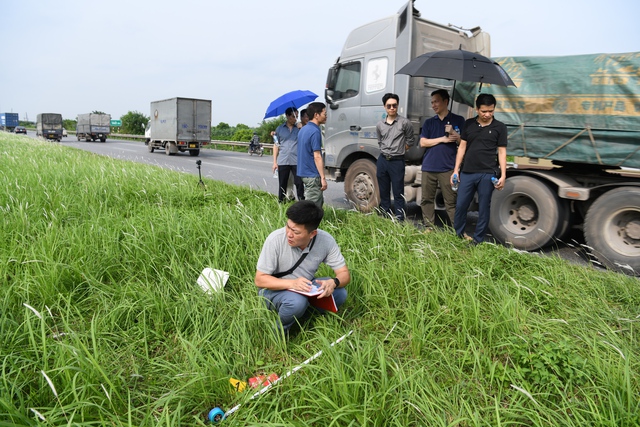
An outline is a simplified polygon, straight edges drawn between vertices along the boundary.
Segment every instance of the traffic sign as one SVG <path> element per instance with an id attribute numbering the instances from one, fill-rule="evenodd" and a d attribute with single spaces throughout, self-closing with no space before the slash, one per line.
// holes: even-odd
<path id="1" fill-rule="evenodd" d="M 110 123 L 111 126 L 118 127 L 122 126 L 122 121 L 120 120 L 111 120 Z"/>

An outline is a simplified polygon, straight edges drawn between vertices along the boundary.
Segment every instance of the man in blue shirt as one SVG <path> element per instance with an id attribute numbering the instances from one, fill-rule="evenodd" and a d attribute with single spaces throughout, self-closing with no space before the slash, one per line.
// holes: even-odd
<path id="1" fill-rule="evenodd" d="M 312 102 L 307 108 L 307 113 L 310 120 L 306 126 L 302 127 L 298 134 L 298 166 L 297 171 L 302 180 L 304 187 L 304 199 L 313 201 L 317 206 L 322 207 L 324 202 L 323 193 L 327 188 L 327 182 L 324 173 L 324 165 L 322 157 L 322 134 L 319 126 L 325 123 L 327 119 L 326 108 L 325 104 L 318 102 Z"/>
<path id="2" fill-rule="evenodd" d="M 296 189 L 298 200 L 304 200 L 304 190 L 302 180 L 297 174 L 297 150 L 299 127 L 296 125 L 298 110 L 290 106 L 285 112 L 286 122 L 277 127 L 274 133 L 277 137 L 278 143 L 273 146 L 273 171 L 278 171 L 278 179 L 279 183 L 278 194 L 278 198 L 280 202 L 285 202 L 287 189 L 290 174 L 293 174 L 293 179 Z"/>
<path id="3" fill-rule="evenodd" d="M 452 190 L 450 182 L 455 164 L 457 149 L 460 139 L 460 133 L 465 121 L 463 117 L 449 111 L 448 106 L 450 98 L 448 92 L 444 89 L 439 89 L 431 93 L 431 105 L 436 115 L 426 120 L 423 125 L 420 137 L 420 146 L 427 148 L 424 154 L 422 164 L 421 191 L 422 195 L 420 203 L 424 225 L 430 229 L 435 226 L 435 201 L 438 184 L 444 198 L 445 208 L 451 224 L 453 226 L 456 203 L 456 192 Z"/>

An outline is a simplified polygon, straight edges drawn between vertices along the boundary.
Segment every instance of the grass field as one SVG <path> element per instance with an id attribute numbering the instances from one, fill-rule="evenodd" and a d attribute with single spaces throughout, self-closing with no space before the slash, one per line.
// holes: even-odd
<path id="1" fill-rule="evenodd" d="M 339 314 L 313 318 L 286 344 L 271 332 L 276 319 L 257 298 L 253 277 L 262 242 L 271 231 L 285 224 L 285 208 L 273 195 L 208 180 L 203 190 L 194 176 L 103 157 L 51 143 L 0 133 L 0 364 L 0 426 L 205 426 L 207 412 L 216 405 L 226 409 L 244 403 L 223 425 L 284 426 L 636 426 L 640 424 L 637 324 L 640 318 L 640 286 L 637 278 L 571 265 L 558 258 L 535 256 L 488 244 L 472 248 L 445 231 L 423 234 L 410 225 L 398 225 L 379 217 L 328 208 L 321 227 L 336 236 L 352 274 L 349 299 Z M 325 354 L 254 401 L 246 401 L 252 392 L 233 393 L 228 378 L 246 379 L 262 372 L 282 374 L 321 349 Z M 228 271 L 231 276 L 223 294 L 205 296 L 195 280 L 206 266 Z M 351 330 L 355 333 L 333 348 L 328 344 Z"/>

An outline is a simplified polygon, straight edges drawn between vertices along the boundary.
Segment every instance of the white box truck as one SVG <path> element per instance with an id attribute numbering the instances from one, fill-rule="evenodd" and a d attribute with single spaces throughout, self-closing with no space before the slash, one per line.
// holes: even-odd
<path id="1" fill-rule="evenodd" d="M 110 129 L 111 116 L 108 114 L 103 114 L 90 113 L 86 114 L 79 114 L 77 117 L 76 136 L 78 141 L 84 138 L 86 142 L 100 140 L 101 142 L 105 142 L 110 133 L 111 127 Z"/>
<path id="2" fill-rule="evenodd" d="M 209 144 L 211 140 L 211 117 L 212 109 L 210 100 L 177 97 L 164 100 L 151 102 L 150 120 L 145 131 L 145 143 L 148 147 L 149 152 L 154 152 L 155 149 L 163 149 L 168 156 L 181 152 L 188 151 L 191 156 L 198 156 L 202 147 Z"/>

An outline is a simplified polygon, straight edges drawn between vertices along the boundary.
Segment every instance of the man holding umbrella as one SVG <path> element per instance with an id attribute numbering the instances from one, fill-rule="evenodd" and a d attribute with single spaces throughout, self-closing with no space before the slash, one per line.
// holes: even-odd
<path id="1" fill-rule="evenodd" d="M 466 226 L 467 212 L 476 190 L 478 195 L 478 218 L 472 244 L 478 244 L 483 242 L 489 222 L 491 198 L 494 189 L 503 190 L 506 177 L 507 126 L 493 117 L 496 104 L 496 99 L 492 94 L 482 93 L 476 99 L 477 116 L 466 121 L 462 131 L 460 144 L 453 173 L 459 175 L 459 184 L 454 226 L 457 235 L 463 239 Z M 453 185 L 452 178 L 449 183 Z"/>
<path id="2" fill-rule="evenodd" d="M 304 200 L 304 187 L 301 179 L 297 174 L 297 155 L 298 135 L 299 129 L 296 124 L 298 112 L 296 108 L 290 107 L 285 110 L 286 121 L 275 129 L 275 134 L 278 140 L 278 144 L 274 144 L 273 151 L 273 171 L 278 170 L 278 179 L 279 183 L 278 194 L 278 198 L 280 202 L 285 202 L 287 189 L 290 174 L 293 174 L 293 178 L 296 189 L 298 200 Z"/>
<path id="3" fill-rule="evenodd" d="M 424 224 L 429 229 L 435 226 L 435 202 L 436 192 L 439 184 L 444 200 L 446 212 L 453 226 L 456 203 L 456 194 L 449 184 L 455 163 L 457 151 L 457 145 L 460 141 L 460 133 L 466 120 L 461 116 L 450 112 L 448 108 L 449 95 L 446 89 L 439 89 L 431 93 L 431 105 L 436 115 L 426 120 L 423 125 L 420 137 L 420 146 L 427 148 L 423 156 L 421 186 L 422 198 L 420 202 Z"/>

